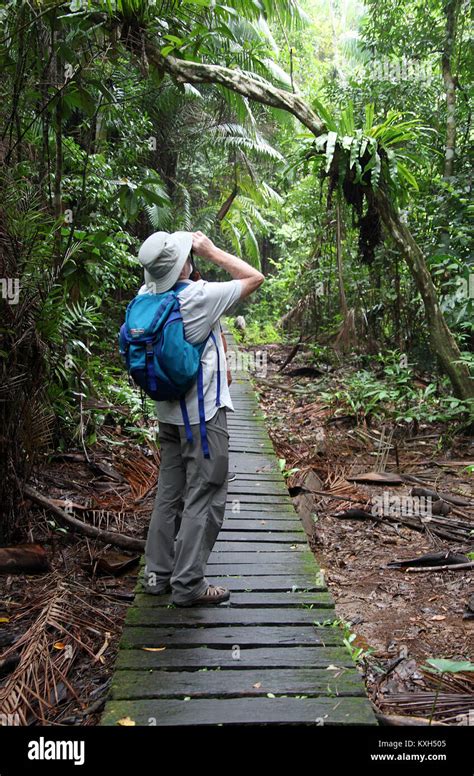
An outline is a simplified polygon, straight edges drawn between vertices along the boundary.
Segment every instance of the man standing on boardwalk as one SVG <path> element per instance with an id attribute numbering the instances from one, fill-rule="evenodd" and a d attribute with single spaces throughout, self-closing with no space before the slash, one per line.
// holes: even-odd
<path id="1" fill-rule="evenodd" d="M 201 356 L 203 405 L 204 418 L 200 418 L 197 382 L 185 396 L 192 441 L 187 434 L 179 400 L 156 402 L 161 458 L 158 487 L 145 548 L 144 590 L 154 594 L 172 593 L 172 602 L 178 606 L 191 606 L 199 604 L 217 604 L 230 598 L 227 588 L 210 585 L 204 574 L 208 559 L 223 523 L 227 491 L 229 454 L 226 410 L 234 411 L 226 376 L 227 366 L 219 319 L 240 299 L 246 298 L 262 284 L 265 276 L 246 262 L 218 248 L 201 231 L 196 232 L 154 233 L 141 246 L 138 257 L 145 270 L 145 284 L 138 293 L 162 293 L 169 290 L 179 281 L 178 294 L 186 338 L 192 344 L 201 343 L 211 334 Z M 194 281 L 189 278 L 193 270 L 191 251 L 226 270 L 233 280 L 221 282 Z M 203 432 L 205 419 L 205 439 L 209 449 L 209 458 L 204 455 Z M 180 526 L 176 536 L 176 519 L 182 507 Z"/>

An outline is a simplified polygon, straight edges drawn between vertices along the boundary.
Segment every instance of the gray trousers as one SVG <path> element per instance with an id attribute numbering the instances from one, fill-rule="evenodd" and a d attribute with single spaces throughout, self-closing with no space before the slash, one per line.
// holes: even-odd
<path id="1" fill-rule="evenodd" d="M 184 426 L 159 422 L 159 435 L 161 459 L 158 486 L 145 548 L 145 585 L 157 592 L 165 592 L 170 583 L 172 591 L 172 602 L 177 603 L 189 602 L 204 593 L 210 583 L 204 576 L 208 559 L 222 525 L 228 488 L 229 438 L 227 424 L 226 407 L 220 407 L 214 416 L 206 424 L 210 458 L 206 460 L 202 451 L 199 424 L 192 425 L 193 443 L 187 441 Z"/>

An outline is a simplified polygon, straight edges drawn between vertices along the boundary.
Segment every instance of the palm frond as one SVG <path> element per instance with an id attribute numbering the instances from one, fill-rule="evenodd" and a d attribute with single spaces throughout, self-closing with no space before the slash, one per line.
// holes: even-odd
<path id="1" fill-rule="evenodd" d="M 247 128 L 240 124 L 230 123 L 222 123 L 210 128 L 210 134 L 220 140 L 227 146 L 236 148 L 249 150 L 261 156 L 265 156 L 272 159 L 284 160 L 283 155 L 268 142 L 260 133 L 255 131 L 251 132 Z"/>
<path id="2" fill-rule="evenodd" d="M 29 602 L 28 607 L 17 619 L 34 609 L 37 613 L 36 619 L 17 641 L 2 654 L 2 660 L 14 652 L 20 652 L 19 663 L 0 690 L 0 714 L 16 717 L 21 725 L 27 725 L 36 720 L 45 723 L 49 711 L 61 701 L 66 694 L 78 697 L 67 677 L 79 652 L 84 652 L 94 659 L 99 647 L 97 636 L 103 641 L 100 630 L 115 631 L 117 626 L 103 611 L 93 606 L 89 601 L 93 593 L 74 583 L 64 581 L 59 575 L 53 574 L 50 581 L 34 603 Z"/>

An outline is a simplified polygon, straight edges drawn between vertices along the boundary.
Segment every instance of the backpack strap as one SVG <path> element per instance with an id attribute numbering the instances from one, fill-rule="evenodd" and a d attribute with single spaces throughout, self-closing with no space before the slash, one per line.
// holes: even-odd
<path id="1" fill-rule="evenodd" d="M 171 290 L 176 291 L 174 292 L 178 293 L 189 285 L 188 283 L 181 281 L 177 281 Z"/>
<path id="2" fill-rule="evenodd" d="M 202 365 L 200 362 L 197 378 L 197 390 L 198 398 L 199 420 L 201 444 L 203 452 L 205 458 L 210 458 L 206 429 L 205 408 L 204 402 L 203 379 Z M 185 428 L 187 441 L 192 443 L 193 439 L 192 430 L 190 424 L 185 398 L 183 396 L 180 400 L 180 404 Z M 214 336 L 211 331 L 207 338 L 208 340 L 211 335 L 215 343 Z"/>
<path id="3" fill-rule="evenodd" d="M 201 443 L 203 453 L 205 458 L 210 458 L 206 429 L 205 410 L 204 402 L 202 366 L 200 363 L 197 379 L 198 404 L 199 410 L 199 420 Z M 183 396 L 180 400 L 180 404 L 185 427 L 186 437 L 188 442 L 193 442 L 193 437 L 188 414 L 185 398 Z"/>
<path id="4" fill-rule="evenodd" d="M 189 417 L 186 404 L 184 397 L 180 398 L 180 404 L 186 433 L 187 441 L 192 443 L 193 439 L 192 432 L 189 420 Z"/>
<path id="5" fill-rule="evenodd" d="M 212 339 L 216 348 L 217 356 L 217 379 L 216 402 L 216 406 L 220 407 L 220 387 L 221 389 L 220 382 L 220 357 L 219 350 L 215 336 L 211 330 L 210 336 Z"/>
<path id="6" fill-rule="evenodd" d="M 147 381 L 149 390 L 153 392 L 157 390 L 157 380 L 154 367 L 154 350 L 153 343 L 151 338 L 147 338 L 146 345 L 146 369 Z"/>
<path id="7" fill-rule="evenodd" d="M 204 404 L 203 381 L 202 366 L 200 363 L 197 379 L 198 402 L 201 443 L 203 452 L 205 458 L 210 458 L 209 450 L 206 431 L 205 408 Z"/>

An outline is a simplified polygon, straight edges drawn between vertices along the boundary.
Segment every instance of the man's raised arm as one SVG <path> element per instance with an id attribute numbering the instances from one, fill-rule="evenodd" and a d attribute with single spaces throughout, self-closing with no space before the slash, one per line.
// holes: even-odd
<path id="1" fill-rule="evenodd" d="M 233 279 L 237 279 L 241 280 L 242 291 L 240 297 L 242 299 L 248 296 L 256 290 L 264 281 L 264 275 L 259 271 L 243 260 L 228 253 L 215 246 L 213 242 L 201 232 L 198 231 L 193 233 L 193 250 L 200 256 L 221 267 L 229 273 Z"/>

